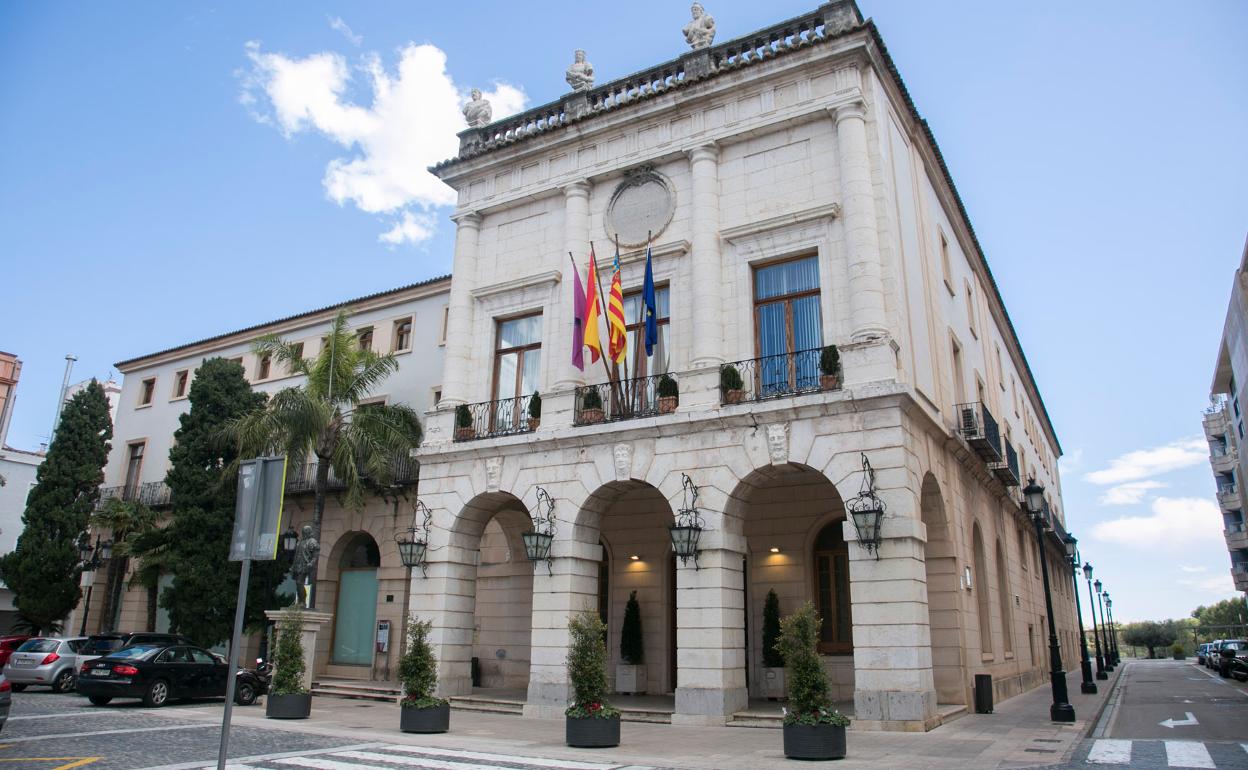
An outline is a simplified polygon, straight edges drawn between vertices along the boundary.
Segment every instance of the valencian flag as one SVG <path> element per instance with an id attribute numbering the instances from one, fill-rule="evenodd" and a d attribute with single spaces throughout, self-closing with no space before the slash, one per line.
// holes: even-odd
<path id="1" fill-rule="evenodd" d="M 644 343 L 647 357 L 653 356 L 653 347 L 658 343 L 657 304 L 656 294 L 652 270 L 652 258 L 651 249 L 648 243 L 647 248 L 642 300 L 644 306 L 645 318 Z"/>
<path id="2" fill-rule="evenodd" d="M 598 282 L 596 268 L 596 260 L 593 247 L 591 242 L 591 252 L 587 276 L 587 283 L 588 287 L 584 302 L 583 313 L 584 321 L 582 330 L 583 336 L 583 344 L 590 349 L 591 363 L 597 362 L 601 355 Z"/>
<path id="3" fill-rule="evenodd" d="M 579 370 L 584 371 L 585 320 L 586 294 L 571 252 L 568 253 L 572 263 L 574 278 L 574 304 L 573 325 L 574 323 L 572 346 L 571 362 Z"/>
<path id="4" fill-rule="evenodd" d="M 627 336 L 626 323 L 624 318 L 623 299 L 618 245 L 617 243 L 613 264 L 613 271 L 607 306 L 607 317 L 609 337 L 609 357 L 617 363 L 625 362 L 627 351 Z"/>

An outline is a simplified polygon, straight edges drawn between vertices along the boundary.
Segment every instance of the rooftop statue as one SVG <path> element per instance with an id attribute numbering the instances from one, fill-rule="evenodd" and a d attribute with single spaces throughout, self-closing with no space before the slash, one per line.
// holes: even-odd
<path id="1" fill-rule="evenodd" d="M 575 61 L 566 71 L 566 81 L 573 90 L 578 92 L 588 90 L 594 86 L 594 73 L 592 64 L 587 61 L 585 51 L 578 49 L 574 53 Z"/>
<path id="2" fill-rule="evenodd" d="M 492 108 L 490 102 L 482 98 L 481 90 L 473 88 L 471 92 L 471 101 L 464 106 L 463 113 L 469 127 L 480 127 L 489 124 L 492 118 Z"/>
<path id="3" fill-rule="evenodd" d="M 704 7 L 698 2 L 694 2 L 691 8 L 692 19 L 682 30 L 686 40 L 694 50 L 709 47 L 715 38 L 715 21 L 710 15 L 705 13 Z"/>

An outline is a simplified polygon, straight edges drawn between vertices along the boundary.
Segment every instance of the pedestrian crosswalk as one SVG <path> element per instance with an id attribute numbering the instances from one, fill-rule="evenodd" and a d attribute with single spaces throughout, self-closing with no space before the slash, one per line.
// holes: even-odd
<path id="1" fill-rule="evenodd" d="M 656 770 L 651 768 L 616 763 L 553 759 L 395 744 L 375 744 L 365 746 L 315 751 L 293 756 L 281 755 L 236 759 L 227 766 L 227 770 L 363 770 L 374 768 L 417 770 Z M 203 769 L 216 768 L 212 764 Z"/>
<path id="2" fill-rule="evenodd" d="M 1209 770 L 1238 770 L 1248 767 L 1248 743 L 1224 742 L 1209 742 L 1178 740 L 1144 740 L 1099 739 L 1092 741 L 1084 760 L 1088 766 L 1127 766 L 1131 768 L 1189 768 Z"/>

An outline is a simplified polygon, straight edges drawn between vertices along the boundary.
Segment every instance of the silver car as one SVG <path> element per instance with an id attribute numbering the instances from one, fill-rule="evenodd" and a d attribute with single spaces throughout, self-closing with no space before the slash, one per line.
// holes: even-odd
<path id="1" fill-rule="evenodd" d="M 1 730 L 8 719 L 11 707 L 11 702 L 12 698 L 11 693 L 12 688 L 9 682 L 0 673 L 0 728 Z"/>
<path id="2" fill-rule="evenodd" d="M 74 689 L 77 671 L 75 665 L 77 651 L 85 641 L 86 637 L 59 638 L 37 637 L 23 642 L 12 654 L 3 669 L 3 675 L 10 683 L 14 692 L 20 692 L 32 685 L 50 686 L 53 692 L 68 692 Z"/>

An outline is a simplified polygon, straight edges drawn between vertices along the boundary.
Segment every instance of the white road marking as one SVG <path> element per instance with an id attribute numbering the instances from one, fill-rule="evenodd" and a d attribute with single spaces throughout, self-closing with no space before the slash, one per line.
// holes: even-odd
<path id="1" fill-rule="evenodd" d="M 1087 763 L 1100 764 L 1126 764 L 1130 762 L 1132 741 L 1128 740 L 1106 739 L 1097 739 L 1094 744 L 1092 749 L 1087 758 Z"/>
<path id="2" fill-rule="evenodd" d="M 502 764 L 478 764 L 465 757 L 457 760 L 446 750 L 428 750 L 417 747 L 386 745 L 383 750 L 413 753 L 434 753 L 446 756 L 445 760 L 372 751 L 335 751 L 327 756 L 331 757 L 368 763 L 364 765 L 322 757 L 292 757 L 275 760 L 274 764 L 296 767 L 305 767 L 317 770 L 359 770 L 366 767 L 375 768 L 393 765 L 431 770 L 515 770 L 514 765 L 540 766 L 557 770 L 610 770 L 620 765 L 539 759 L 516 756 L 491 754 L 487 756 Z M 472 754 L 475 752 L 453 752 L 459 754 Z"/>
<path id="3" fill-rule="evenodd" d="M 559 770 L 612 770 L 619 767 L 619 764 L 576 761 L 572 760 L 555 760 L 476 752 L 441 748 L 435 749 L 404 745 L 391 745 L 384 748 L 389 751 L 426 754 L 431 756 L 526 764 L 539 767 L 555 768 Z"/>
<path id="4" fill-rule="evenodd" d="M 1194 726 L 1200 724 L 1192 712 L 1185 712 L 1186 719 L 1182 720 L 1175 720 L 1171 718 L 1158 723 L 1160 725 L 1172 729 L 1177 726 Z"/>
<path id="5" fill-rule="evenodd" d="M 1165 745 L 1167 757 L 1167 762 L 1170 767 L 1195 768 L 1203 768 L 1212 769 L 1216 767 L 1206 747 L 1201 742 L 1187 741 L 1165 741 Z"/>
<path id="6" fill-rule="evenodd" d="M 315 749 L 300 751 L 292 751 L 234 758 L 232 762 L 259 762 L 299 756 L 311 756 L 336 752 L 346 750 L 357 750 L 377 748 L 386 745 L 379 743 L 366 743 L 333 747 L 324 749 Z M 147 767 L 141 770 L 216 770 L 216 762 L 207 763 L 203 760 L 196 761 Z"/>
<path id="7" fill-rule="evenodd" d="M 408 767 L 417 767 L 423 770 L 506 770 L 506 765 L 493 764 L 485 765 L 452 760 L 448 761 L 418 757 L 407 757 L 394 754 L 380 754 L 373 752 L 351 752 L 337 752 L 331 756 L 359 760 L 372 763 L 380 762 Z M 520 758 L 506 760 L 513 763 L 520 763 Z M 289 760 L 288 763 L 296 763 L 301 760 Z M 367 765 L 371 767 L 376 765 Z"/>
<path id="8" fill-rule="evenodd" d="M 299 767 L 313 768 L 315 770 L 359 770 L 370 766 L 312 757 L 310 758 L 295 757 L 287 759 L 276 760 L 275 764 L 287 765 Z"/>
<path id="9" fill-rule="evenodd" d="M 55 734 L 25 737 L 9 738 L 4 738 L 3 743 L 31 742 L 58 739 L 66 739 L 101 735 L 124 734 L 192 729 L 203 729 L 208 728 L 220 730 L 220 725 L 214 724 L 191 724 L 156 727 L 107 730 L 73 733 Z"/>
<path id="10" fill-rule="evenodd" d="M 27 720 L 31 720 L 57 718 L 73 718 L 75 719 L 86 716 L 100 716 L 121 713 L 116 711 L 104 711 L 96 709 L 87 710 L 87 708 L 80 711 L 49 714 L 30 715 L 20 716 L 12 716 L 8 718 L 8 722 Z"/>

